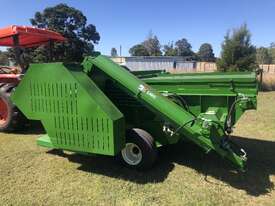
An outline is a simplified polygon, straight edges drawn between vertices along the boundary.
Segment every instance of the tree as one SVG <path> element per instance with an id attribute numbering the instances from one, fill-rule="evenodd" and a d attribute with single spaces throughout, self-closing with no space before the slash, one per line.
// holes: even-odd
<path id="1" fill-rule="evenodd" d="M 227 32 L 225 39 L 222 45 L 221 60 L 220 58 L 217 62 L 218 69 L 221 71 L 252 71 L 256 69 L 257 68 L 256 59 L 256 48 L 251 43 L 251 35 L 248 29 L 246 24 L 245 24 L 240 27 L 231 31 Z"/>
<path id="2" fill-rule="evenodd" d="M 205 43 L 201 45 L 198 52 L 198 57 L 200 61 L 213 62 L 215 61 L 215 56 L 213 52 L 213 50 L 211 44 L 207 43 Z"/>
<path id="3" fill-rule="evenodd" d="M 256 50 L 256 55 L 257 63 L 260 64 L 270 64 L 272 61 L 272 57 L 270 56 L 269 49 L 264 47 L 261 47 Z"/>
<path id="4" fill-rule="evenodd" d="M 116 48 L 112 48 L 111 51 L 111 56 L 113 57 L 117 57 L 118 56 L 117 49 Z"/>
<path id="5" fill-rule="evenodd" d="M 173 42 L 169 42 L 168 44 L 163 46 L 164 57 L 165 56 L 177 56 L 177 51 L 174 46 L 174 43 Z"/>
<path id="6" fill-rule="evenodd" d="M 161 45 L 156 35 L 152 35 L 154 34 L 151 32 L 150 32 L 147 38 L 142 43 L 135 45 L 131 48 L 130 47 L 129 53 L 133 56 L 162 56 Z"/>
<path id="7" fill-rule="evenodd" d="M 150 32 L 147 38 L 143 43 L 142 41 L 142 44 L 148 52 L 149 54 L 149 56 L 160 56 L 162 55 L 161 46 L 160 41 L 159 43 L 158 37 L 151 32 Z"/>
<path id="8" fill-rule="evenodd" d="M 270 44 L 269 51 L 269 55 L 271 59 L 271 63 L 274 64 L 275 64 L 275 42 L 274 42 Z"/>
<path id="9" fill-rule="evenodd" d="M 84 55 L 91 54 L 94 48 L 94 44 L 97 44 L 100 39 L 100 36 L 96 29 L 95 25 L 89 24 L 87 26 L 87 19 L 81 11 L 62 3 L 53 7 L 49 7 L 45 9 L 41 12 L 36 12 L 34 18 L 30 19 L 31 24 L 39 28 L 43 28 L 52 30 L 60 33 L 68 40 L 64 43 L 55 43 L 53 49 L 52 53 L 55 61 L 77 61 L 77 62 L 81 61 Z M 43 62 L 49 60 L 49 53 L 46 46 L 41 46 L 37 49 L 28 49 L 24 51 L 32 62 Z"/>
<path id="10" fill-rule="evenodd" d="M 9 64 L 9 60 L 8 57 L 7 52 L 4 52 L 0 51 L 0 65 L 5 65 L 5 66 Z"/>
<path id="11" fill-rule="evenodd" d="M 175 48 L 177 52 L 177 56 L 182 56 L 186 57 L 189 56 L 193 56 L 194 52 L 191 50 L 192 48 L 191 44 L 186 40 L 188 39 L 183 38 L 179 40 L 175 43 L 176 48 Z"/>
<path id="12" fill-rule="evenodd" d="M 129 52 L 131 56 L 149 56 L 149 52 L 147 50 L 144 45 L 140 44 L 136 44 L 138 45 L 135 45 L 131 48 L 130 48 Z"/>

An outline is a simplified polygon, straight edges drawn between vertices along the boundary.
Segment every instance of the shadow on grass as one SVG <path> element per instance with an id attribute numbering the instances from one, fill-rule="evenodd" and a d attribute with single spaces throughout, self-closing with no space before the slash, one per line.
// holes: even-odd
<path id="1" fill-rule="evenodd" d="M 225 185 L 231 186 L 238 189 L 245 190 L 249 194 L 255 196 L 263 195 L 268 193 L 274 188 L 274 184 L 270 179 L 270 175 L 275 175 L 275 142 L 268 141 L 249 138 L 235 137 L 231 138 L 239 145 L 245 149 L 248 155 L 247 170 L 245 173 L 237 172 L 229 162 L 223 159 L 214 152 L 207 155 L 204 155 L 200 149 L 194 145 L 189 144 L 181 145 L 177 145 L 176 147 L 170 155 L 169 159 L 174 162 L 185 166 L 193 168 L 205 176 L 205 181 L 214 184 L 219 184 L 214 181 L 208 180 L 214 178 L 223 181 Z"/>
<path id="2" fill-rule="evenodd" d="M 45 131 L 40 121 L 32 121 L 28 122 L 22 130 L 16 131 L 17 134 L 24 134 L 22 135 L 28 134 L 26 135 L 35 134 L 41 134 L 45 133 Z"/>
<path id="3" fill-rule="evenodd" d="M 218 156 L 215 152 L 206 155 L 196 146 L 190 143 L 182 143 L 175 145 L 161 148 L 159 152 L 159 159 L 154 168 L 146 172 L 140 172 L 131 170 L 118 165 L 114 159 L 106 156 L 85 156 L 77 154 L 73 154 L 59 153 L 53 150 L 48 152 L 52 154 L 60 155 L 69 159 L 69 161 L 76 162 L 82 165 L 78 168 L 83 171 L 104 175 L 115 178 L 120 178 L 142 184 L 153 182 L 161 182 L 165 180 L 168 175 L 174 168 L 174 163 L 192 168 L 205 175 L 205 181 L 214 184 L 218 184 L 209 180 L 209 177 L 223 181 L 225 186 L 231 186 L 238 189 L 245 190 L 249 195 L 257 196 L 269 193 L 274 187 L 274 185 L 269 176 L 275 174 L 275 142 L 253 139 L 249 138 L 233 137 L 236 143 L 246 149 L 249 158 L 247 171 L 244 173 L 237 173 L 229 163 Z"/>
<path id="4" fill-rule="evenodd" d="M 65 157 L 70 161 L 80 164 L 80 167 L 77 169 L 87 172 L 99 174 L 110 177 L 114 178 L 118 178 L 134 182 L 141 184 L 159 182 L 163 182 L 166 178 L 168 176 L 169 172 L 173 170 L 174 166 L 173 162 L 167 161 L 163 161 L 159 162 L 151 169 L 145 172 L 138 171 L 126 168 L 119 163 L 115 158 L 107 156 L 99 155 L 88 156 L 84 155 L 76 154 L 75 153 L 71 154 L 64 153 L 59 150 L 51 150 L 47 153 Z"/>

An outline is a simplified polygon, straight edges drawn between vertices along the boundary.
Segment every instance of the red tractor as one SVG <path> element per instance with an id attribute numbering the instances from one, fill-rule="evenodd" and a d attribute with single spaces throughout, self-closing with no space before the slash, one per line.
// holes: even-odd
<path id="1" fill-rule="evenodd" d="M 64 42 L 65 38 L 58 33 L 49 30 L 23 26 L 13 26 L 15 25 L 0 29 L 0 46 L 10 47 L 14 48 L 15 52 L 16 67 L 0 66 L 0 131 L 4 132 L 8 132 L 20 129 L 25 126 L 26 120 L 27 120 L 24 116 L 13 104 L 10 99 L 10 94 L 18 84 L 22 78 L 28 66 L 23 62 L 21 57 L 22 49 L 26 48 L 37 47 L 41 45 L 49 45 L 49 51 L 51 55 L 52 46 L 54 42 Z"/>

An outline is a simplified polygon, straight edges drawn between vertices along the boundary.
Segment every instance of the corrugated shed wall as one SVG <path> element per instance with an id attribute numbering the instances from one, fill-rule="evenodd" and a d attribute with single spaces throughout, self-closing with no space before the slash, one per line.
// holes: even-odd
<path id="1" fill-rule="evenodd" d="M 212 72 L 217 70 L 216 64 L 213 62 L 202 62 L 188 61 L 188 58 L 182 57 L 169 57 L 164 56 L 160 57 L 112 57 L 112 60 L 117 63 L 123 65 L 127 66 L 130 70 L 134 71 L 153 70 L 164 70 L 168 71 L 172 73 L 196 72 Z"/>
<path id="2" fill-rule="evenodd" d="M 188 72 L 189 71 L 190 72 L 195 70 L 195 62 L 189 62 L 184 59 L 185 58 L 179 57 L 126 57 L 124 65 L 127 66 L 130 70 L 134 71 L 147 70 L 172 70 L 170 69 L 180 70 Z"/>
<path id="3" fill-rule="evenodd" d="M 129 68 L 134 71 L 149 70 L 164 70 L 168 71 L 172 73 L 195 72 L 210 72 L 217 71 L 217 66 L 215 62 L 203 62 L 187 61 L 185 58 L 181 57 L 112 57 L 111 59 L 115 62 L 119 64 L 127 66 Z M 274 74 L 275 72 L 275 64 L 260 64 L 259 67 L 266 73 L 270 73 Z"/>

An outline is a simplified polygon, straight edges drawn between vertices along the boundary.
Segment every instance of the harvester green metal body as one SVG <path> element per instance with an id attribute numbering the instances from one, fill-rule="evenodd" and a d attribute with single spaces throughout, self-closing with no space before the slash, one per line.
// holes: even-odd
<path id="1" fill-rule="evenodd" d="M 126 135 L 128 129 L 137 128 L 145 130 L 154 137 L 154 145 L 159 146 L 176 143 L 182 139 L 187 139 L 193 142 L 207 152 L 213 150 L 223 157 L 229 160 L 238 168 L 244 170 L 246 158 L 245 151 L 234 146 L 228 136 L 229 131 L 246 109 L 256 109 L 257 82 L 255 73 L 235 74 L 198 74 L 176 75 L 156 73 L 149 75 L 140 73 L 135 75 L 101 55 L 86 57 L 81 65 L 67 65 L 62 63 L 32 64 L 13 94 L 12 99 L 15 104 L 24 114 L 27 118 L 41 121 L 48 135 L 38 138 L 38 144 L 47 147 L 85 153 L 101 154 L 114 156 L 120 153 L 128 145 Z M 145 158 L 145 153 L 139 157 Z M 132 153 L 138 157 L 137 152 Z"/>
<path id="2" fill-rule="evenodd" d="M 258 84 L 256 80 L 256 76 L 255 72 L 228 72 L 226 73 L 214 72 L 212 73 L 199 73 L 173 74 L 162 73 L 151 75 L 150 79 L 147 75 L 139 75 L 140 78 L 165 96 L 175 99 L 185 106 L 190 112 L 196 116 L 205 113 L 213 112 L 217 114 L 219 123 L 226 126 L 224 129 L 234 126 L 244 112 L 250 109 L 256 109 L 257 103 Z M 230 119 L 227 118 L 229 113 Z"/>

